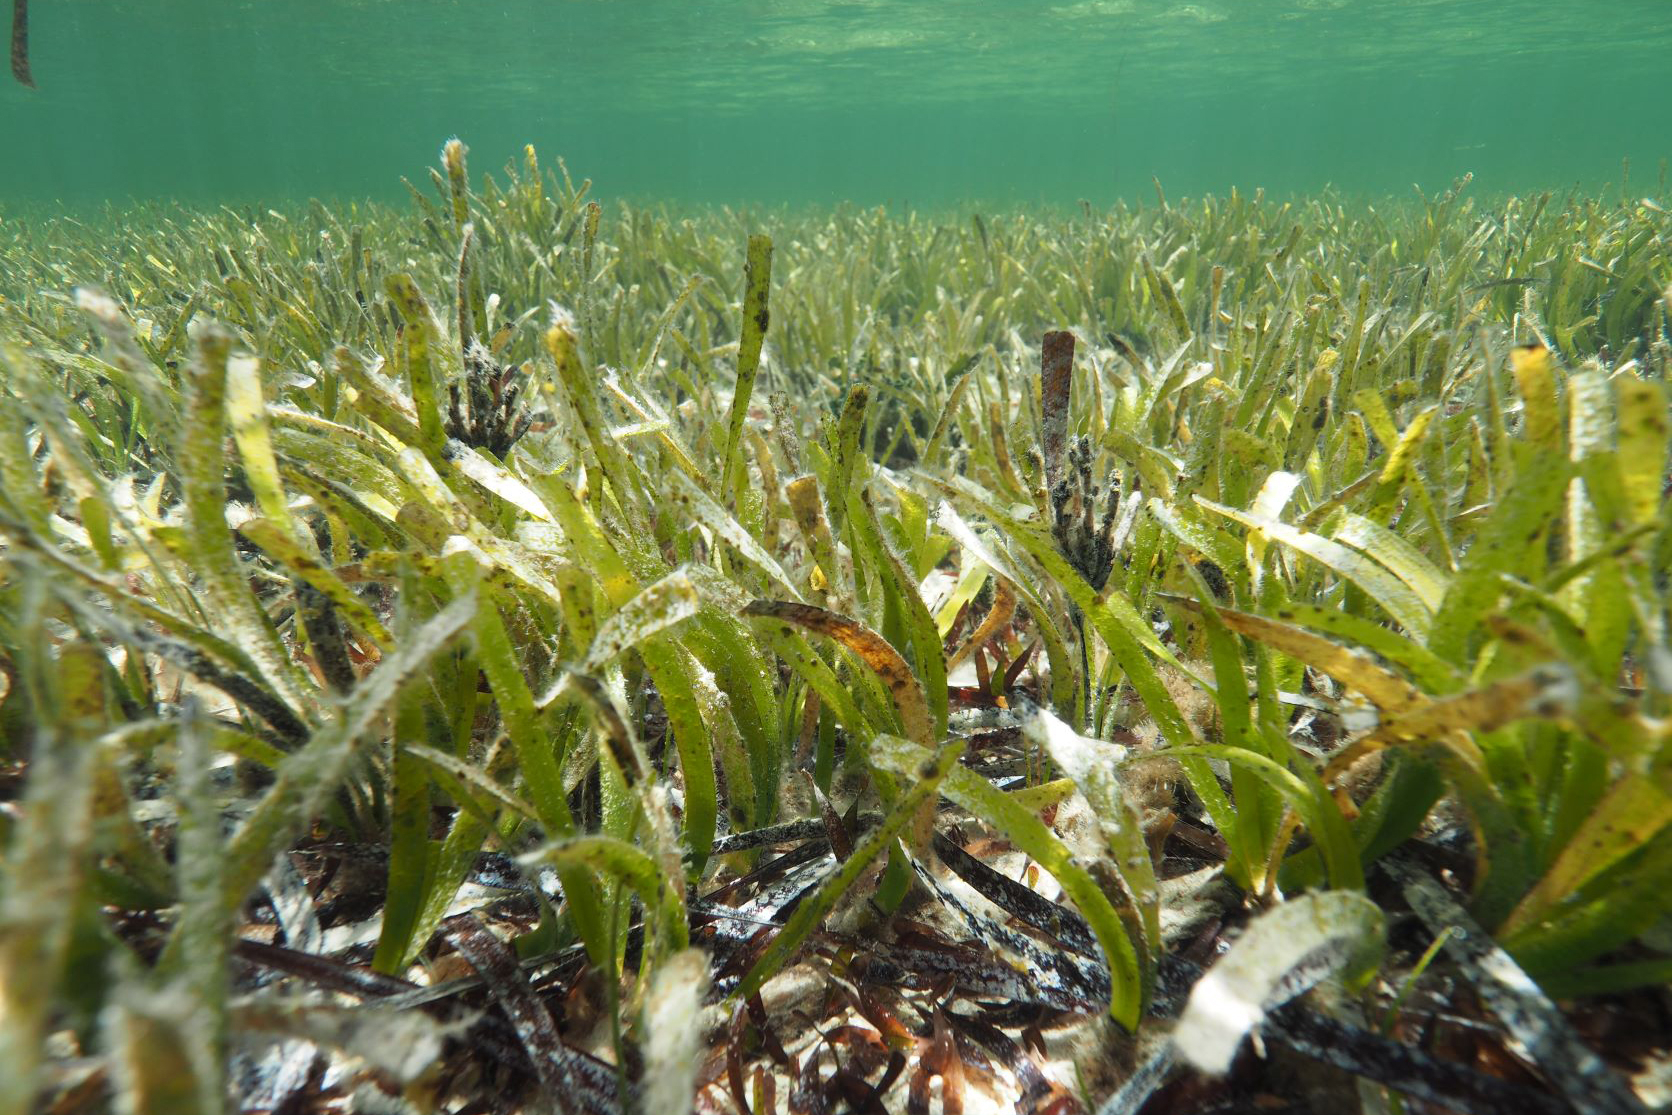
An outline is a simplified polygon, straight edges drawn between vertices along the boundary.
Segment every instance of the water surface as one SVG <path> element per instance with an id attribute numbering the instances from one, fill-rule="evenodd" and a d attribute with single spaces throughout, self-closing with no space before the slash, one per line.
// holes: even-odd
<path id="1" fill-rule="evenodd" d="M 497 0 L 31 0 L 35 90 L 0 88 L 0 198 L 100 199 L 150 195 L 214 201 L 399 194 L 399 175 L 419 173 L 447 135 L 466 137 L 479 170 L 511 158 L 525 141 L 560 154 L 610 196 L 725 203 L 1039 201 L 1058 203 L 1150 194 L 1153 174 L 1174 194 L 1262 187 L 1285 194 L 1334 187 L 1354 195 L 1441 189 L 1466 170 L 1489 192 L 1616 183 L 1628 158 L 1635 190 L 1654 192 L 1672 140 L 1672 0 L 1513 3 L 1478 0 L 1146 0 Z"/>

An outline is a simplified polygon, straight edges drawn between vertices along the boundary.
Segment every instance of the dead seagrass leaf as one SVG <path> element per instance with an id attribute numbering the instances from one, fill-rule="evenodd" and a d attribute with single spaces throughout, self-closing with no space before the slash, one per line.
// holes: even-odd
<path id="1" fill-rule="evenodd" d="M 977 628 L 948 660 L 947 669 L 949 673 L 963 663 L 970 655 L 986 645 L 1013 619 L 1016 609 L 1016 595 L 1010 583 L 1002 577 L 995 576 L 995 592 L 992 606 Z M 978 667 L 982 661 L 978 658 Z"/>
<path id="2" fill-rule="evenodd" d="M 1238 633 L 1260 641 L 1289 656 L 1329 675 L 1347 686 L 1360 692 L 1383 712 L 1399 712 L 1424 703 L 1427 699 L 1416 687 L 1398 675 L 1377 664 L 1366 654 L 1351 649 L 1295 625 L 1220 606 L 1216 611 L 1225 626 Z M 1194 598 L 1171 594 L 1159 594 L 1168 602 L 1198 613 L 1202 611 L 1202 604 Z"/>
<path id="3" fill-rule="evenodd" d="M 1335 778 L 1363 756 L 1390 746 L 1429 741 L 1454 740 L 1462 733 L 1488 733 L 1516 720 L 1534 716 L 1553 716 L 1576 703 L 1581 689 L 1571 667 L 1561 663 L 1548 663 L 1516 676 L 1450 697 L 1426 702 L 1385 719 L 1377 729 L 1338 753 L 1325 771 L 1326 782 Z"/>
<path id="4" fill-rule="evenodd" d="M 933 746 L 933 735 L 927 701 L 921 685 L 900 653 L 877 633 L 852 619 L 820 607 L 787 601 L 755 600 L 744 608 L 743 615 L 784 621 L 803 627 L 836 641 L 859 657 L 889 688 L 908 738 L 924 746 Z"/>

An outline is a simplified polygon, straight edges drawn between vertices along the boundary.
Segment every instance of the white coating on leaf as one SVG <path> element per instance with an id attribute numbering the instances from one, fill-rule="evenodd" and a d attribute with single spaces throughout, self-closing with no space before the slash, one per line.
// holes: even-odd
<path id="1" fill-rule="evenodd" d="M 1213 968 L 1195 986 L 1171 1038 L 1181 1057 L 1202 1071 L 1217 1074 L 1227 1072 L 1244 1037 L 1258 1026 L 1267 1013 L 1337 972 L 1352 975 L 1373 966 L 1381 951 L 1384 919 L 1379 908 L 1361 893 L 1346 891 L 1322 891 L 1298 897 L 1258 917 Z"/>

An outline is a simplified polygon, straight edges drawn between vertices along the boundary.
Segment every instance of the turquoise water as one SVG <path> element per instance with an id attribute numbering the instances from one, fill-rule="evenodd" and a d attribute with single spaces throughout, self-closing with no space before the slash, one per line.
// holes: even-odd
<path id="1" fill-rule="evenodd" d="M 1467 170 L 1485 192 L 1618 184 L 1629 158 L 1632 191 L 1655 193 L 1672 148 L 1672 0 L 1578 0 L 1556 3 L 1461 0 L 1149 0 L 735 0 L 31 0 L 31 54 L 38 90 L 0 86 L 0 199 L 83 202 L 137 196 L 235 202 L 315 196 L 400 196 L 399 176 L 421 174 L 447 135 L 465 137 L 477 172 L 501 165 L 530 141 L 612 197 L 722 203 L 1038 201 L 1056 204 L 1150 195 L 1153 174 L 1172 195 L 1238 188 L 1376 195 L 1440 189 Z"/>

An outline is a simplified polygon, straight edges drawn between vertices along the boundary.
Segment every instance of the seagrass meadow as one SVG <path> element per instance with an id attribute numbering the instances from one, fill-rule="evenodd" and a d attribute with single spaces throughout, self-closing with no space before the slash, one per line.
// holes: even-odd
<path id="1" fill-rule="evenodd" d="M 0 1113 L 39 1112 L 1125 1112 L 1638 1112 L 1672 1106 L 1672 516 L 1667 513 L 1672 223 L 1660 196 L 1476 196 L 1469 184 L 1383 203 L 1241 194 L 1059 212 L 642 208 L 602 199 L 530 149 L 495 175 L 473 174 L 454 139 L 404 204 L 0 210 Z"/>

